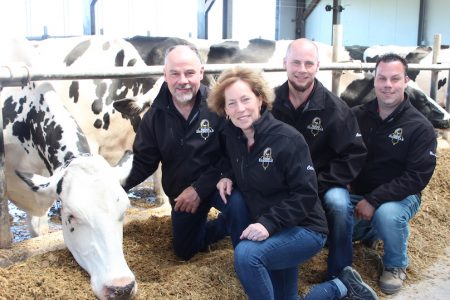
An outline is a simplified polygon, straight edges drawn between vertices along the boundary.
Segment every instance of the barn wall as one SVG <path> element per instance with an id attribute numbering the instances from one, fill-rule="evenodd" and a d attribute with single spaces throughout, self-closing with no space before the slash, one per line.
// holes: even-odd
<path id="1" fill-rule="evenodd" d="M 98 0 L 96 7 L 96 23 L 97 33 L 112 34 L 117 36 L 148 35 L 159 36 L 196 37 L 197 27 L 197 11 L 198 1 L 190 0 Z M 343 45 L 369 45 L 380 44 L 417 45 L 418 35 L 420 0 L 341 0 L 345 9 L 340 16 L 343 26 Z M 17 36 L 38 37 L 43 35 L 45 27 L 48 35 L 55 36 L 90 34 L 90 15 L 89 8 L 92 0 L 16 0 L 12 1 L 0 0 L 0 36 Z M 233 0 L 232 39 L 245 39 L 259 37 L 270 39 L 293 39 L 295 35 L 296 0 Z M 425 4 L 423 40 L 421 44 L 432 45 L 435 33 L 441 33 L 443 44 L 450 44 L 450 19 L 447 12 L 448 0 L 423 0 Z M 332 5 L 333 0 L 321 0 L 313 12 L 306 21 L 306 37 L 326 43 L 331 43 L 332 21 L 332 12 L 325 11 L 325 5 Z M 210 39 L 218 39 L 222 37 L 222 0 L 216 0 L 211 11 L 209 33 Z M 278 18 L 275 12 L 278 8 Z"/>
<path id="2" fill-rule="evenodd" d="M 233 15 L 232 38 L 234 39 L 243 40 L 257 38 L 274 39 L 275 36 L 276 0 L 254 0 L 236 1 L 233 1 Z"/>
<path id="3" fill-rule="evenodd" d="M 42 0 L 38 1 L 26 0 L 20 0 L 10 1 L 2 0 L 0 3 L 0 36 L 17 36 L 40 37 L 46 33 L 53 36 L 80 35 L 84 33 L 83 27 L 86 5 L 90 0 L 79 1 L 81 0 Z M 89 4 L 87 4 L 87 11 L 89 11 Z"/>
<path id="4" fill-rule="evenodd" d="M 341 23 L 343 27 L 343 45 L 368 45 L 383 44 L 408 45 L 413 45 L 417 44 L 418 27 L 420 0 L 342 0 L 341 5 L 345 8 L 341 15 Z M 307 20 L 306 25 L 306 37 L 325 43 L 331 43 L 332 39 L 332 12 L 325 11 L 325 6 L 334 4 L 332 0 L 322 0 Z"/>
<path id="5" fill-rule="evenodd" d="M 208 39 L 217 40 L 222 38 L 222 28 L 223 16 L 222 14 L 223 0 L 216 0 L 213 5 L 209 11 L 208 16 Z"/>
<path id="6" fill-rule="evenodd" d="M 277 39 L 282 40 L 284 39 L 287 40 L 295 39 L 295 29 L 296 21 L 295 23 L 296 15 L 296 10 L 297 0 L 279 0 L 279 15 L 277 27 L 278 32 L 277 33 Z"/>
<path id="7" fill-rule="evenodd" d="M 450 45 L 450 20 L 448 11 L 449 7 L 449 0 L 429 0 L 425 2 L 425 26 L 423 43 L 426 45 L 433 45 L 434 35 L 438 33 L 441 33 L 442 44 Z"/>
<path id="8" fill-rule="evenodd" d="M 197 32 L 197 1 L 163 0 L 165 1 L 133 0 L 124 1 L 122 0 L 98 0 L 96 7 L 96 18 L 97 32 L 101 32 L 106 35 L 112 35 L 124 37 L 137 35 L 170 36 L 175 36 L 183 38 L 195 37 Z"/>

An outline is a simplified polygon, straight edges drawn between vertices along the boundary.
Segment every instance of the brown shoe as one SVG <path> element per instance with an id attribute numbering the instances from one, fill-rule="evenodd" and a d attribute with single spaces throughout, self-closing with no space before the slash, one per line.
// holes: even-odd
<path id="1" fill-rule="evenodd" d="M 379 282 L 380 288 L 382 292 L 389 295 L 397 293 L 402 287 L 403 283 L 403 282 L 406 278 L 406 269 L 404 268 L 385 268 L 380 278 Z"/>

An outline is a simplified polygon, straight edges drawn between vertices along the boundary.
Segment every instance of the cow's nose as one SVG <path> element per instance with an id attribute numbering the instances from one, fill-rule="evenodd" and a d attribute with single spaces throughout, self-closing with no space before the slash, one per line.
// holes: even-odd
<path id="1" fill-rule="evenodd" d="M 123 300 L 132 299 L 135 293 L 135 285 L 136 287 L 135 281 L 133 281 L 128 284 L 120 286 L 107 286 L 106 289 L 106 299 L 111 300 Z"/>

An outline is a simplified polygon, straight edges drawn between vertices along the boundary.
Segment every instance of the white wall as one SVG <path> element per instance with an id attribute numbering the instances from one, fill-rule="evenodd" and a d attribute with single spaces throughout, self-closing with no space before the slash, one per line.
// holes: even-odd
<path id="1" fill-rule="evenodd" d="M 295 39 L 296 35 L 295 32 L 296 20 L 295 22 L 296 16 L 296 0 L 280 0 L 280 8 L 279 6 L 280 16 L 278 26 L 278 40 L 288 40 Z"/>
<path id="2" fill-rule="evenodd" d="M 102 29 L 104 33 L 119 36 L 148 35 L 158 36 L 197 37 L 197 10 L 198 0 L 98 0 L 96 6 L 96 19 L 97 33 Z M 382 44 L 417 45 L 420 0 L 341 0 L 345 9 L 340 16 L 343 29 L 343 45 L 367 45 Z M 90 34 L 89 7 L 92 0 L 0 0 L 0 36 L 42 36 L 46 25 L 50 36 L 78 35 Z M 259 37 L 275 40 L 276 20 L 276 0 L 233 0 L 233 18 L 232 35 L 233 39 L 247 39 Z M 432 46 L 435 33 L 442 33 L 442 44 L 450 44 L 450 33 L 449 0 L 426 0 L 424 43 Z M 322 0 L 317 6 L 306 22 L 306 37 L 326 43 L 331 43 L 332 21 L 332 12 L 325 12 L 325 5 L 332 5 L 333 0 Z M 279 0 L 281 17 L 278 21 L 278 39 L 293 39 L 295 35 L 295 26 L 296 0 Z M 210 39 L 220 39 L 222 35 L 222 0 L 217 0 L 211 10 L 209 35 Z"/>
<path id="3" fill-rule="evenodd" d="M 222 28 L 223 16 L 222 14 L 223 0 L 216 0 L 214 4 L 211 8 L 208 13 L 208 39 L 214 40 L 218 40 L 222 39 L 222 32 L 223 34 Z"/>
<path id="4" fill-rule="evenodd" d="M 239 40 L 245 40 L 255 38 L 275 39 L 276 0 L 233 0 L 233 15 L 232 38 Z"/>
<path id="5" fill-rule="evenodd" d="M 420 4 L 420 0 L 343 0 L 341 4 L 344 8 L 341 14 L 341 22 L 343 29 L 343 45 L 367 45 L 384 44 L 407 45 L 416 45 L 417 41 L 419 8 Z M 306 27 L 306 37 L 325 43 L 331 43 L 332 39 L 332 21 L 333 13 L 325 11 L 325 6 L 334 4 L 332 0 L 322 0 L 307 20 Z"/>
<path id="6" fill-rule="evenodd" d="M 79 35 L 83 34 L 83 18 L 85 7 L 84 1 L 76 0 L 41 0 L 37 1 L 29 0 L 0 0 L 0 36 L 43 36 L 45 26 L 47 29 L 47 33 L 54 36 L 73 35 Z"/>
<path id="7" fill-rule="evenodd" d="M 424 38 L 423 42 L 427 45 L 433 45 L 434 39 L 434 34 L 441 34 L 441 40 L 442 44 L 450 45 L 450 4 L 448 0 L 428 0 L 425 7 L 425 20 L 426 28 L 424 32 Z"/>
<path id="8" fill-rule="evenodd" d="M 96 5 L 96 21 L 97 33 L 101 29 L 105 35 L 112 35 L 124 37 L 137 35 L 168 36 L 176 36 L 182 38 L 196 37 L 197 32 L 197 0 L 166 0 L 162 1 L 156 0 L 130 0 L 126 1 L 120 0 L 99 0 Z"/>

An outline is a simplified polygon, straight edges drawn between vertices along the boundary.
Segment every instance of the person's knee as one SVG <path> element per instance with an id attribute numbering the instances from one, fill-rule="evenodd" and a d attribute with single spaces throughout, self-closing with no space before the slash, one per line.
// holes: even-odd
<path id="1" fill-rule="evenodd" d="M 234 191 L 230 196 L 228 199 L 227 204 L 227 211 L 228 211 L 232 214 L 242 214 L 242 212 L 246 212 L 247 211 L 247 207 L 243 197 L 241 193 L 237 191 Z"/>
<path id="2" fill-rule="evenodd" d="M 251 250 L 252 246 L 251 242 L 244 240 L 238 244 L 234 250 L 234 256 L 235 264 L 243 266 L 244 265 L 249 265 L 252 260 L 253 256 Z"/>
<path id="3" fill-rule="evenodd" d="M 193 257 L 198 251 L 192 247 L 194 245 L 192 244 L 187 244 L 180 241 L 174 240 L 172 244 L 173 246 L 173 250 L 176 256 L 182 260 L 187 261 Z"/>
<path id="4" fill-rule="evenodd" d="M 341 188 L 330 188 L 325 194 L 323 198 L 324 202 L 325 209 L 332 211 L 340 211 L 344 212 L 349 211 L 351 207 L 350 198 L 348 193 L 345 189 Z"/>

